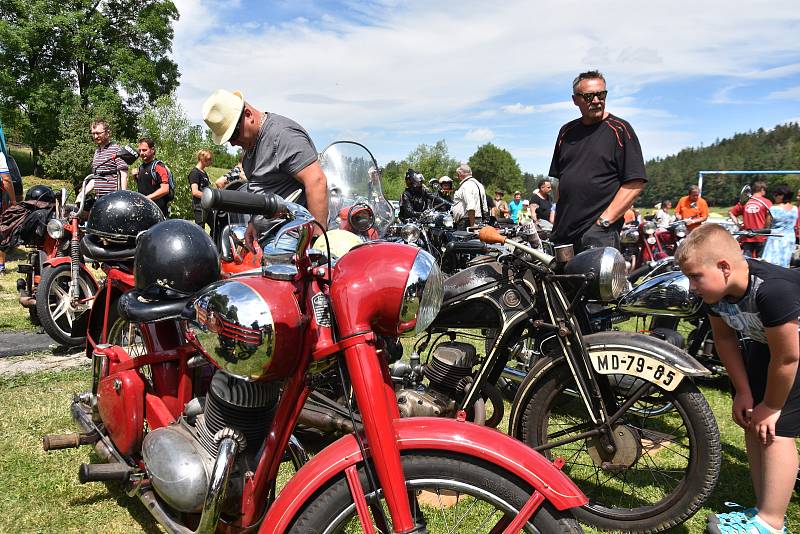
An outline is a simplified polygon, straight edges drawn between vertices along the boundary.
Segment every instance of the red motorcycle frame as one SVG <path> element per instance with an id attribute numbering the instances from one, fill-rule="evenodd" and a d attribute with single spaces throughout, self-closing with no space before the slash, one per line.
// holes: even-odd
<path id="1" fill-rule="evenodd" d="M 400 452 L 442 450 L 491 463 L 532 487 L 527 503 L 513 514 L 505 513 L 493 531 L 512 533 L 523 528 L 546 500 L 558 511 L 585 504 L 587 499 L 571 480 L 540 454 L 500 432 L 459 420 L 432 418 L 401 419 L 380 335 L 396 335 L 415 328 L 418 316 L 408 317 L 402 313 L 408 294 L 407 282 L 416 266 L 419 249 L 394 243 L 369 243 L 352 250 L 331 269 L 323 265 L 315 265 L 306 253 L 314 227 L 309 223 L 294 225 L 303 234 L 294 259 L 296 274 L 291 279 L 242 274 L 231 281 L 251 289 L 269 304 L 275 327 L 274 358 L 263 365 L 259 380 L 283 380 L 282 391 L 255 469 L 245 480 L 235 521 L 227 523 L 227 531 L 249 530 L 260 522 L 259 533 L 286 532 L 313 496 L 335 477 L 346 477 L 362 528 L 372 533 L 372 520 L 357 469 L 368 449 L 391 519 L 393 532 L 423 532 L 413 518 Z M 96 413 L 105 425 L 102 431 L 95 425 L 86 403 L 73 402 L 73 415 L 87 434 L 45 437 L 45 449 L 65 448 L 92 442 L 92 432 L 100 435 L 95 441 L 112 464 L 83 464 L 81 471 L 82 480 L 118 480 L 128 482 L 130 495 L 137 494 L 158 521 L 172 531 L 186 529 L 166 511 L 149 483 L 140 454 L 145 425 L 151 431 L 176 423 L 189 400 L 206 392 L 209 366 L 197 362 L 208 361 L 224 369 L 202 346 L 195 331 L 182 321 L 158 321 L 142 325 L 147 354 L 133 358 L 119 346 L 95 346 L 93 357 L 95 378 L 92 398 L 97 400 Z M 269 495 L 304 403 L 312 389 L 314 372 L 338 363 L 346 370 L 359 409 L 367 450 L 355 435 L 344 436 L 303 466 L 271 504 Z M 213 532 L 218 523 L 227 483 L 239 447 L 233 438 L 222 438 L 196 532 Z M 234 209 L 245 198 L 213 192 L 218 201 L 230 199 L 226 209 Z M 330 315 L 317 313 L 321 294 L 330 304 Z M 142 369 L 149 366 L 152 382 L 146 387 Z M 186 303 L 164 304 L 166 315 Z M 274 210 L 264 209 L 265 215 L 274 216 Z M 239 209 L 254 209 L 253 202 Z"/>

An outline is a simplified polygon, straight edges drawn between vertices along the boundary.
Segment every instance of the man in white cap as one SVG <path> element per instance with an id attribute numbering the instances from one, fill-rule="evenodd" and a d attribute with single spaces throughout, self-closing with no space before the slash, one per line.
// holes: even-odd
<path id="1" fill-rule="evenodd" d="M 203 104 L 203 119 L 212 132 L 212 139 L 218 146 L 227 142 L 243 149 L 242 168 L 248 179 L 248 191 L 277 194 L 285 198 L 298 189 L 302 191 L 296 202 L 307 207 L 309 211 L 320 224 L 326 225 L 328 218 L 328 198 L 327 179 L 318 161 L 317 151 L 309 135 L 298 123 L 280 115 L 259 110 L 246 101 L 239 91 L 216 90 Z"/>

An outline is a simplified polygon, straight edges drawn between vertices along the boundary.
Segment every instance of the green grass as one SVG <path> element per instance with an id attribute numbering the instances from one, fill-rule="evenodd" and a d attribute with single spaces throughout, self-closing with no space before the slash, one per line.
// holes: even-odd
<path id="1" fill-rule="evenodd" d="M 161 532 L 137 498 L 128 496 L 115 484 L 99 484 L 79 485 L 77 478 L 78 466 L 95 458 L 89 447 L 44 453 L 41 447 L 42 434 L 71 432 L 75 430 L 69 415 L 69 405 L 72 393 L 88 389 L 88 373 L 85 368 L 57 373 L 43 373 L 0 379 L 0 431 L 4 438 L 0 443 L 0 532 Z M 728 394 L 717 388 L 702 388 L 716 416 L 723 444 L 723 462 L 719 485 L 704 508 L 685 524 L 672 532 L 699 533 L 705 529 L 705 517 L 708 512 L 725 509 L 723 503 L 730 500 L 749 505 L 754 500 L 741 431 L 730 419 L 730 399 Z M 790 525 L 800 524 L 800 506 L 795 499 L 788 510 Z"/>

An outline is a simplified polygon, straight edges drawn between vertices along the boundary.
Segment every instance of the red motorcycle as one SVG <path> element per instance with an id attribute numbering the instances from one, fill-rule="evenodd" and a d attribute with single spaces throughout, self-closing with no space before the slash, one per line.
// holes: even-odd
<path id="1" fill-rule="evenodd" d="M 633 271 L 649 262 L 658 261 L 673 255 L 679 243 L 687 234 L 687 227 L 685 221 L 674 221 L 666 227 L 661 227 L 651 220 L 645 220 L 640 224 L 626 225 L 622 230 L 620 236 L 620 248 L 629 267 L 628 273 Z"/>
<path id="2" fill-rule="evenodd" d="M 427 532 L 465 528 L 501 532 L 580 532 L 568 509 L 588 502 L 579 489 L 550 462 L 519 442 L 496 431 L 457 419 L 419 418 L 401 420 L 381 338 L 420 332 L 431 323 L 441 306 L 443 281 L 432 257 L 416 248 L 387 242 L 366 243 L 348 252 L 335 264 L 319 253 L 307 253 L 315 223 L 305 209 L 274 196 L 232 191 L 204 191 L 203 206 L 289 219 L 280 232 L 293 231 L 299 237 L 295 255 L 265 256 L 262 270 L 213 283 L 196 292 L 193 286 L 220 276 L 213 242 L 194 224 L 177 220 L 163 222 L 139 237 L 135 266 L 136 289 L 121 297 L 120 310 L 127 321 L 145 325 L 146 354 L 134 359 L 119 346 L 96 346 L 93 356 L 93 389 L 77 397 L 71 411 L 84 433 L 44 437 L 45 450 L 93 443 L 107 463 L 82 465 L 81 481 L 118 480 L 145 503 L 147 509 L 169 532 L 337 532 L 361 529 L 365 532 Z M 297 471 L 277 495 L 276 480 L 280 464 L 293 449 L 290 439 L 302 406 L 312 390 L 325 384 L 326 370 L 338 367 L 356 433 L 342 437 L 303 465 L 294 454 Z M 195 261 L 168 262 L 163 250 L 174 250 Z M 182 310 L 184 320 L 169 320 Z"/>

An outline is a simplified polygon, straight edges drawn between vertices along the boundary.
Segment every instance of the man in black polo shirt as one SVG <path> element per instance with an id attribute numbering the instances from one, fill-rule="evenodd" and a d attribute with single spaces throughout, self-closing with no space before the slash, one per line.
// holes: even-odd
<path id="1" fill-rule="evenodd" d="M 560 129 L 554 152 L 549 175 L 560 180 L 552 239 L 555 244 L 573 244 L 576 253 L 591 247 L 618 246 L 623 214 L 630 208 L 646 183 L 644 163 L 639 141 L 629 123 L 605 111 L 605 104 L 607 93 L 605 79 L 599 71 L 588 71 L 577 76 L 573 82 L 573 103 L 580 109 L 581 117 L 566 124 Z"/>

